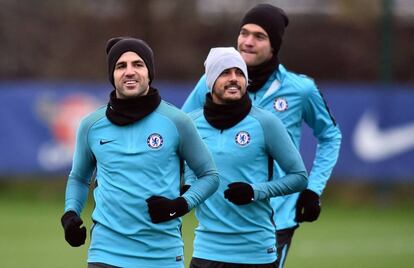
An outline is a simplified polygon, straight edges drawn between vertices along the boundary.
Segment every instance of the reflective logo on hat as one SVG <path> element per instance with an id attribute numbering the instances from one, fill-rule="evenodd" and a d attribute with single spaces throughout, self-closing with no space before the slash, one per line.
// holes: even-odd
<path id="1" fill-rule="evenodd" d="M 250 142 L 250 134 L 248 132 L 244 131 L 241 131 L 237 133 L 235 137 L 235 141 L 238 145 L 243 146 L 245 146 L 249 144 Z"/>
<path id="2" fill-rule="evenodd" d="M 147 139 L 147 145 L 152 149 L 156 149 L 160 148 L 163 144 L 163 140 L 162 136 L 157 133 L 152 133 Z"/>
<path id="3" fill-rule="evenodd" d="M 279 98 L 275 99 L 273 106 L 275 110 L 280 112 L 284 111 L 288 109 L 288 103 L 286 99 L 282 98 Z"/>

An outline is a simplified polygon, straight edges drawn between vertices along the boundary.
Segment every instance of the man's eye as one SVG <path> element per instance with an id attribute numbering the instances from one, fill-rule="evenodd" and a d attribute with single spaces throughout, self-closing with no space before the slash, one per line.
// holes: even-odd
<path id="1" fill-rule="evenodd" d="M 135 65 L 133 66 L 138 67 L 142 67 L 146 65 L 142 62 L 137 62 L 133 64 Z"/>

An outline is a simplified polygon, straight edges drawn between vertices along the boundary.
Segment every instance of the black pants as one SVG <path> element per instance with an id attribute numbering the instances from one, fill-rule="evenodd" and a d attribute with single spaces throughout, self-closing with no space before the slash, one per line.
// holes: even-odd
<path id="1" fill-rule="evenodd" d="M 278 268 L 283 268 L 283 267 L 285 263 L 287 254 L 291 244 L 292 238 L 296 229 L 299 226 L 294 227 L 276 231 L 277 249 L 277 258 L 276 263 Z"/>
<path id="2" fill-rule="evenodd" d="M 244 264 L 230 263 L 214 261 L 197 258 L 192 258 L 190 265 L 190 268 L 277 268 L 277 267 L 276 263 L 262 264 Z"/>
<path id="3" fill-rule="evenodd" d="M 109 265 L 102 263 L 88 263 L 88 264 L 87 268 L 120 268 L 118 267 Z"/>

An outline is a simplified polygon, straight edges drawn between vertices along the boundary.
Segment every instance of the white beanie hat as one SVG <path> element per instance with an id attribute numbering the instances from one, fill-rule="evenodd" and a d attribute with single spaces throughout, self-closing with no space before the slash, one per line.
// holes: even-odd
<path id="1" fill-rule="evenodd" d="M 210 91 L 212 91 L 214 84 L 216 80 L 224 70 L 231 68 L 239 68 L 243 73 L 246 79 L 246 85 L 247 87 L 248 75 L 247 68 L 246 64 L 238 51 L 232 47 L 217 47 L 211 49 L 204 64 L 205 65 L 206 83 Z"/>

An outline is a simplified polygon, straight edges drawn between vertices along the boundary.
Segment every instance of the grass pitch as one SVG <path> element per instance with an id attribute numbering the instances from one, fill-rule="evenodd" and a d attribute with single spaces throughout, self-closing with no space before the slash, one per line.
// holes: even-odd
<path id="1" fill-rule="evenodd" d="M 320 219 L 314 223 L 305 223 L 297 230 L 287 259 L 286 268 L 302 267 L 315 267 L 320 268 L 331 267 L 340 268 L 344 267 L 383 268 L 395 267 L 402 268 L 413 267 L 414 259 L 414 216 L 412 205 L 387 207 L 336 205 L 324 200 L 330 206 L 324 206 Z M 17 191 L 1 186 L 0 194 L 0 267 L 16 268 L 27 267 L 48 267 L 61 268 L 86 267 L 87 246 L 72 249 L 64 240 L 60 219 L 63 209 L 63 187 L 46 187 L 34 190 L 29 187 L 24 187 Z M 196 225 L 193 212 L 184 217 L 183 233 L 186 246 L 186 268 L 190 260 L 192 249 L 193 231 Z M 89 231 L 91 206 L 89 205 L 82 215 Z"/>

